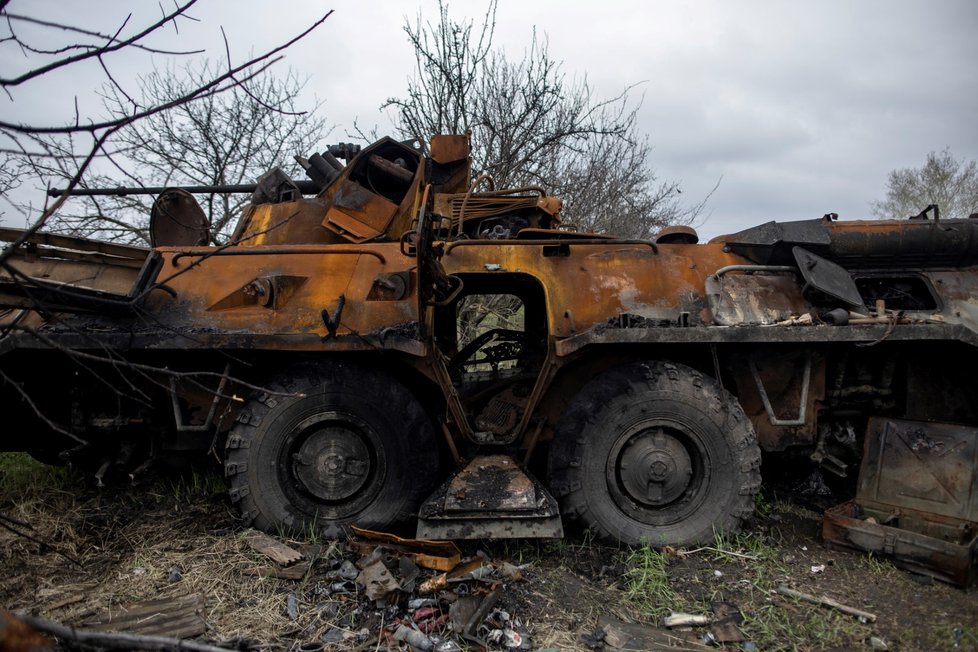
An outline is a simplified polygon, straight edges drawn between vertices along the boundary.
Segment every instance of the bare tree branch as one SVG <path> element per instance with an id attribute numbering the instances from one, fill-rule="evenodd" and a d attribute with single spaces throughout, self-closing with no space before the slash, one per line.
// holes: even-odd
<path id="1" fill-rule="evenodd" d="M 98 35 L 106 40 L 106 44 L 79 54 L 63 58 L 30 70 L 16 77 L 10 78 L 0 78 L 0 86 L 6 87 L 19 85 L 27 81 L 37 78 L 53 71 L 93 57 L 98 57 L 108 53 L 115 52 L 136 44 L 142 39 L 155 32 L 163 26 L 183 15 L 198 0 L 190 0 L 169 14 L 165 14 L 160 20 L 127 39 L 119 40 L 118 35 L 124 27 L 124 22 L 114 36 Z M 63 27 L 56 24 L 52 26 Z"/>
<path id="2" fill-rule="evenodd" d="M 498 187 L 541 186 L 563 198 L 562 219 L 582 229 L 634 237 L 650 237 L 668 223 L 690 223 L 703 208 L 706 199 L 692 206 L 683 204 L 679 182 L 659 182 L 651 163 L 651 144 L 638 131 L 637 113 L 640 103 L 631 101 L 632 86 L 607 100 L 597 97 L 585 77 L 577 81 L 567 79 L 561 64 L 550 57 L 546 40 L 533 35 L 522 59 L 512 60 L 493 47 L 496 3 L 492 1 L 480 23 L 453 21 L 444 2 L 439 2 L 438 23 L 423 23 L 420 17 L 403 28 L 416 52 L 417 68 L 404 97 L 387 99 L 382 108 L 395 110 L 399 133 L 424 142 L 430 134 L 471 132 L 473 161 L 477 169 L 489 174 Z"/>

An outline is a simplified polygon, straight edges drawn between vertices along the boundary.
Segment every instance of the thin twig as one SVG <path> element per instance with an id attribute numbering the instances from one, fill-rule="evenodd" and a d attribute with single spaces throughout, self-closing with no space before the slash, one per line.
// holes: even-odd
<path id="1" fill-rule="evenodd" d="M 169 650 L 189 650 L 197 652 L 228 652 L 228 648 L 221 647 L 199 642 L 168 637 L 94 631 L 79 629 L 39 617 L 22 614 L 17 614 L 18 618 L 37 630 L 63 640 L 69 640 L 112 649 Z"/>
<path id="2" fill-rule="evenodd" d="M 47 548 L 81 568 L 85 568 L 81 562 L 70 555 L 64 552 L 54 545 L 39 539 L 30 534 L 18 530 L 9 523 L 13 523 L 33 529 L 29 524 L 24 524 L 16 520 L 0 514 L 0 527 L 1 527 L 38 545 Z"/>
<path id="3" fill-rule="evenodd" d="M 705 546 L 691 550 L 685 550 L 680 553 L 683 555 L 689 555 L 704 551 L 711 551 L 723 555 L 727 555 L 754 561 L 758 560 L 759 557 L 752 555 L 719 549 L 714 547 Z"/>
<path id="4" fill-rule="evenodd" d="M 782 585 L 778 587 L 777 592 L 783 595 L 811 603 L 827 606 L 870 622 L 875 622 L 877 618 L 875 614 L 842 604 L 835 600 L 826 596 L 820 597 L 794 590 Z"/>

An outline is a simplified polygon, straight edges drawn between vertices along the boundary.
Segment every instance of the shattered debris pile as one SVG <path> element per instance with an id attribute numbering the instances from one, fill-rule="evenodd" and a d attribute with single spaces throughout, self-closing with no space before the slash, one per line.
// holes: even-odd
<path id="1" fill-rule="evenodd" d="M 502 600 L 509 585 L 523 580 L 521 569 L 507 562 L 490 560 L 483 552 L 463 561 L 458 547 L 448 542 L 402 539 L 392 535 L 353 528 L 356 536 L 342 544 L 333 543 L 324 551 L 319 545 L 307 545 L 289 555 L 287 547 L 267 535 L 255 533 L 248 536 L 249 545 L 275 562 L 252 571 L 262 576 L 301 581 L 299 587 L 286 593 L 284 607 L 291 621 L 300 622 L 300 609 L 317 615 L 298 633 L 300 638 L 312 641 L 301 648 L 309 651 L 317 646 L 372 649 L 379 647 L 397 649 L 400 642 L 417 650 L 447 652 L 477 647 L 493 649 L 532 649 L 524 623 L 503 608 Z"/>
<path id="2" fill-rule="evenodd" d="M 507 562 L 492 560 L 482 551 L 465 560 L 453 543 L 402 539 L 392 535 L 356 529 L 355 536 L 344 542 L 293 544 L 257 531 L 249 531 L 237 539 L 250 563 L 236 563 L 235 571 L 269 588 L 279 614 L 291 624 L 287 635 L 294 650 L 407 649 L 442 652 L 470 649 L 522 650 L 532 649 L 525 622 L 507 611 L 507 593 L 514 583 L 523 582 L 522 569 Z M 168 636 L 175 645 L 178 639 L 202 637 L 217 643 L 200 643 L 208 648 L 261 649 L 269 642 L 232 635 L 208 622 L 208 610 L 216 610 L 214 593 L 206 600 L 189 585 L 166 597 L 106 607 L 93 614 L 89 608 L 69 619 L 70 629 L 39 618 L 25 617 L 26 622 L 60 638 L 68 637 L 80 642 L 117 647 L 120 641 L 138 649 L 156 649 L 152 643 Z M 179 566 L 169 568 L 166 583 L 177 589 L 184 577 Z M 58 591 L 57 608 L 83 601 L 83 592 L 77 591 L 66 598 Z M 256 588 L 256 599 L 238 601 L 242 608 L 268 602 L 268 593 Z M 135 576 L 146 575 L 145 569 L 136 568 Z"/>
<path id="3" fill-rule="evenodd" d="M 69 482 L 13 490 L 0 473 L 0 511 L 34 540 L 0 528 L 0 606 L 73 649 L 301 650 L 539 650 L 750 649 L 816 649 L 815 640 L 840 649 L 861 649 L 872 636 L 887 642 L 891 649 L 944 649 L 959 639 L 965 645 L 978 639 L 976 594 L 895 570 L 879 558 L 826 550 L 815 544 L 822 515 L 781 501 L 769 502 L 747 535 L 699 548 L 642 549 L 628 553 L 584 539 L 567 542 L 491 542 L 459 544 L 411 540 L 361 530 L 345 542 L 243 531 L 213 483 L 200 483 L 195 495 L 162 483 L 147 491 L 85 490 Z M 662 560 L 661 574 L 654 573 L 653 559 Z"/>

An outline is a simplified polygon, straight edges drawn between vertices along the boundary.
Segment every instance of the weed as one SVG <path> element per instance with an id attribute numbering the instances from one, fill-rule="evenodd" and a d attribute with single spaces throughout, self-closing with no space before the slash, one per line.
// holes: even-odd
<path id="1" fill-rule="evenodd" d="M 743 634 L 757 645 L 758 649 L 769 650 L 802 650 L 835 648 L 842 649 L 852 649 L 857 641 L 864 640 L 872 630 L 850 616 L 838 614 L 822 609 L 803 609 L 795 611 L 779 604 L 763 604 L 744 612 L 744 621 L 741 627 Z"/>
<path id="2" fill-rule="evenodd" d="M 667 571 L 668 555 L 647 545 L 630 551 L 624 560 L 624 564 L 628 569 L 625 573 L 626 586 L 625 597 L 645 614 L 651 616 L 659 616 L 670 610 L 681 609 L 681 599 L 670 587 Z"/>
<path id="3" fill-rule="evenodd" d="M 866 569 L 872 573 L 878 575 L 888 573 L 895 570 L 895 568 L 889 560 L 870 551 L 864 558 L 862 562 Z"/>
<path id="4" fill-rule="evenodd" d="M 218 494 L 223 494 L 226 490 L 223 477 L 220 472 L 211 470 L 201 471 L 195 469 L 165 481 L 168 490 L 178 504 L 190 504 L 201 499 L 208 499 Z"/>
<path id="5" fill-rule="evenodd" d="M 774 558 L 775 554 L 773 549 L 766 543 L 762 534 L 754 532 L 741 532 L 731 535 L 719 530 L 714 530 L 714 545 L 712 549 L 716 554 L 718 559 L 722 557 L 733 557 L 749 559 L 755 561 Z"/>

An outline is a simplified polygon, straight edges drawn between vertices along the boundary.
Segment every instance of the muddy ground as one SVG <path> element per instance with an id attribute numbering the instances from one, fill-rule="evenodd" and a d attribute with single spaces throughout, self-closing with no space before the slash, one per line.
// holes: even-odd
<path id="1" fill-rule="evenodd" d="M 577 650 L 608 649 L 631 638 L 631 649 L 878 650 L 978 649 L 978 589 L 962 590 L 902 571 L 880 558 L 825 549 L 819 539 L 821 515 L 807 497 L 785 495 L 768 488 L 758 501 L 758 515 L 739 536 L 719 536 L 712 546 L 696 550 L 624 550 L 599 544 L 576 532 L 559 542 L 468 542 L 461 545 L 463 556 L 496 561 L 496 572 L 448 592 L 432 594 L 433 608 L 426 612 L 407 610 L 407 600 L 419 594 L 394 594 L 378 605 L 355 587 L 352 592 L 335 592 L 341 560 L 357 561 L 360 555 L 335 542 L 281 536 L 277 539 L 296 548 L 315 544 L 320 551 L 308 573 L 298 581 L 255 575 L 276 566 L 246 543 L 246 530 L 237 520 L 214 471 L 152 477 L 139 486 L 96 488 L 90 481 L 6 455 L 0 461 L 0 514 L 31 538 L 0 528 L 0 606 L 76 626 L 104 621 L 106 614 L 145 600 L 198 595 L 204 641 L 237 649 L 326 650 L 409 649 L 391 637 L 397 622 L 427 627 L 446 648 L 479 649 L 451 633 L 446 615 L 459 595 L 482 599 L 495 588 L 499 600 L 480 633 L 509 630 L 523 637 L 523 649 Z M 707 616 L 725 608 L 731 614 L 742 642 L 710 642 L 711 626 L 666 630 L 661 623 L 673 611 Z M 874 623 L 841 612 L 797 601 L 776 592 L 780 585 L 831 599 L 876 615 Z M 502 560 L 519 567 L 519 574 L 499 572 Z M 423 569 L 418 583 L 436 573 Z M 503 649 L 505 638 L 490 648 Z"/>

